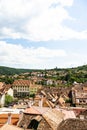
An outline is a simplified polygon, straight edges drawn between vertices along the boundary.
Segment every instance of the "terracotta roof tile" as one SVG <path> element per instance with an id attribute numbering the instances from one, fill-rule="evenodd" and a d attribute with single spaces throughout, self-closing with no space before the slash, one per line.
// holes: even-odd
<path id="1" fill-rule="evenodd" d="M 43 114 L 44 119 L 45 119 L 53 130 L 56 130 L 61 121 L 63 121 L 64 115 L 63 113 L 55 109 L 49 109 L 48 111 Z"/>
<path id="2" fill-rule="evenodd" d="M 15 80 L 13 84 L 13 86 L 22 86 L 20 85 L 29 86 L 30 85 L 30 81 L 28 80 L 24 80 L 20 79 L 22 80 Z"/>
<path id="3" fill-rule="evenodd" d="M 36 115 L 41 114 L 40 112 L 36 110 L 32 107 L 28 108 L 24 111 L 24 113 L 33 114 L 38 114 Z"/>
<path id="4" fill-rule="evenodd" d="M 33 106 L 29 108 L 27 108 L 24 112 L 24 113 L 33 114 L 42 114 L 49 110 L 51 108 L 47 107 L 41 107 Z"/>
<path id="5" fill-rule="evenodd" d="M 0 89 L 2 89 L 4 84 L 3 82 L 0 82 Z"/>

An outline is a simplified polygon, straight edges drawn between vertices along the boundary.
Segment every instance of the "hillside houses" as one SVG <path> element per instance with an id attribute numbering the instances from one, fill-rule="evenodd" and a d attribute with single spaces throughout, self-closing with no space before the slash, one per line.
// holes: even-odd
<path id="1" fill-rule="evenodd" d="M 18 80 L 14 80 L 13 84 L 9 84 L 7 85 L 3 83 L 0 83 L 1 84 L 0 88 L 0 93 L 1 97 L 3 97 L 4 97 L 6 93 L 7 94 L 13 96 L 11 97 L 16 97 L 20 98 L 25 97 L 31 97 L 29 96 L 34 94 L 37 95 L 37 93 L 45 97 L 46 98 L 46 102 L 50 102 L 52 104 L 50 105 L 54 106 L 60 103 L 64 103 L 66 107 L 66 101 L 72 98 L 72 103 L 77 106 L 79 106 L 86 107 L 87 105 L 87 86 L 86 82 L 85 84 L 76 84 L 72 87 L 66 88 L 68 87 L 51 87 L 53 86 L 42 87 L 42 85 L 39 85 L 34 82 L 35 81 L 22 79 L 16 79 Z M 48 84 L 49 83 L 51 86 L 52 80 L 49 80 Z M 44 93 L 42 93 L 42 89 L 45 93 L 45 96 Z M 72 95 L 70 95 L 70 93 L 72 90 Z M 2 98 L 2 99 L 1 103 L 4 99 Z M 52 105 L 53 102 L 54 105 Z M 68 103 L 67 105 L 69 105 Z M 60 102 L 61 101 L 63 102 Z"/>
<path id="2" fill-rule="evenodd" d="M 8 76 L 8 78 L 12 78 L 14 82 L 10 84 L 5 84 L 4 82 L 0 82 L 0 106 L 1 104 L 4 106 L 5 95 L 7 94 L 12 96 L 14 99 L 14 103 L 13 101 L 11 106 L 9 103 L 9 105 L 5 107 L 11 107 L 10 108 L 10 112 L 7 108 L 5 112 L 4 108 L 0 108 L 0 112 L 3 112 L 2 114 L 0 113 L 0 126 L 4 127 L 0 128 L 1 130 L 8 129 L 23 130 L 21 129 L 30 130 L 87 130 L 87 102 L 87 86 L 86 82 L 85 84 L 74 82 L 74 85 L 69 84 L 70 86 L 67 85 L 67 81 L 63 77 L 65 74 L 64 70 L 61 75 L 62 75 L 62 78 L 59 77 L 60 71 L 57 72 L 55 69 L 55 71 L 49 70 L 51 71 L 46 70 L 42 71 L 35 71 L 37 72 L 31 71 L 32 72 L 23 73 L 11 76 Z M 12 114 L 11 116 L 12 122 L 15 122 L 9 125 L 5 123 L 8 121 L 8 114 L 9 112 Z M 16 116 L 12 113 L 14 109 L 15 113 L 17 108 L 19 110 Z M 16 98 L 16 103 L 15 101 Z M 15 125 L 17 126 L 12 126 Z"/>
<path id="3" fill-rule="evenodd" d="M 51 87 L 45 87 L 41 89 L 41 86 L 36 84 L 33 82 L 29 80 L 19 79 L 21 80 L 15 80 L 11 86 L 9 85 L 5 86 L 5 90 L 2 91 L 6 93 L 11 89 L 6 89 L 9 88 L 13 89 L 13 96 L 14 94 L 14 87 L 16 91 L 16 97 L 20 98 L 22 101 L 23 102 L 19 104 L 20 103 L 16 104 L 21 106 L 17 108 L 24 111 L 20 112 L 22 113 L 19 113 L 19 119 L 18 117 L 16 118 L 17 122 L 16 121 L 16 126 L 10 125 L 11 126 L 6 126 L 10 129 L 11 128 L 19 129 L 32 130 L 64 130 L 75 130 L 75 127 L 72 126 L 75 125 L 77 130 L 81 130 L 79 129 L 83 127 L 86 129 L 87 129 L 87 125 L 84 125 L 85 122 L 86 124 L 85 118 L 86 120 L 86 116 L 83 118 L 84 113 L 86 115 L 87 111 L 84 109 L 83 113 L 79 113 L 81 114 L 77 116 L 73 108 L 69 106 L 68 108 L 66 105 L 66 100 L 68 97 L 70 91 L 76 91 L 79 87 L 75 86 L 71 89 L 72 88 L 67 88 L 59 87 L 61 88 Z M 85 92 L 86 94 L 86 84 L 81 84 L 80 88 L 78 92 Z M 27 96 L 27 92 L 28 94 L 32 93 L 31 94 L 35 93 L 36 95 L 34 99 L 35 100 L 33 100 L 30 98 L 24 98 Z M 5 123 L 4 122 L 2 129 L 6 127 Z M 81 125 L 77 125 L 75 124 L 75 120 L 78 124 L 82 123 Z M 15 104 L 13 108 L 15 112 L 16 105 Z M 32 104 L 27 104 L 31 102 L 29 101 L 33 101 L 33 102 Z M 23 97 L 24 96 L 26 96 L 22 99 L 22 95 L 24 93 Z M 39 93 L 38 90 L 39 89 L 41 90 Z M 78 111 L 80 109 L 76 107 Z M 38 102 L 38 104 L 35 103 Z M 34 89 L 35 86 L 35 91 Z M 76 119 L 79 118 L 78 120 Z M 71 128 L 73 127 L 74 129 Z M 36 93 L 38 92 L 38 94 Z M 25 103 L 26 101 L 26 105 Z"/>

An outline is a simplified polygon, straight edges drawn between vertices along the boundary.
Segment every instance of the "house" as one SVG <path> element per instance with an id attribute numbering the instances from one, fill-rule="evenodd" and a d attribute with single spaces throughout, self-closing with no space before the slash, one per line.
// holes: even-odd
<path id="1" fill-rule="evenodd" d="M 12 85 L 13 90 L 14 94 L 14 97 L 26 97 L 30 95 L 31 94 L 36 94 L 39 89 L 41 89 L 41 85 L 38 85 L 33 82 L 34 81 L 19 79 L 21 80 L 15 80 Z"/>
<path id="2" fill-rule="evenodd" d="M 21 113 L 24 115 L 21 115 L 22 117 L 19 121 L 17 125 L 19 127 L 27 129 L 33 129 L 31 128 L 37 129 L 37 128 L 39 124 L 39 123 L 44 124 L 42 126 L 44 130 L 47 128 L 49 129 L 47 130 L 51 130 L 49 128 L 49 126 L 45 120 L 43 119 L 42 121 L 42 113 L 43 113 L 48 110 L 48 108 L 34 107 L 29 107 L 31 108 L 27 108 L 24 112 L 25 113 Z M 39 128 L 38 130 L 40 130 Z"/>
<path id="3" fill-rule="evenodd" d="M 64 114 L 62 112 L 55 109 L 50 109 L 44 113 L 42 114 L 44 115 L 42 115 L 47 122 L 50 126 L 52 129 L 52 130 L 56 130 L 58 126 L 60 123 L 61 122 L 62 122 L 64 118 Z"/>
<path id="4" fill-rule="evenodd" d="M 50 79 L 48 80 L 47 80 L 46 84 L 48 85 L 52 85 L 53 83 L 54 82 Z"/>
<path id="5" fill-rule="evenodd" d="M 87 107 L 87 83 L 83 84 L 77 84 L 72 87 L 72 102 L 75 106 L 79 107 L 77 106 Z"/>
<path id="6" fill-rule="evenodd" d="M 60 105 L 60 106 L 65 107 L 65 102 L 64 98 L 60 96 L 58 100 L 58 101 Z"/>
<path id="7" fill-rule="evenodd" d="M 10 84 L 4 84 L 2 88 L 0 90 L 0 105 L 3 106 L 4 106 L 5 100 L 5 95 L 7 94 L 13 97 L 13 90 Z"/>
<path id="8" fill-rule="evenodd" d="M 84 119 L 82 120 L 86 119 L 87 121 L 87 110 L 84 110 L 80 112 L 77 117 L 80 119 Z"/>
<path id="9" fill-rule="evenodd" d="M 31 94 L 29 95 L 36 94 L 38 91 L 39 90 L 43 87 L 40 85 L 35 84 L 35 82 L 30 82 L 29 92 Z"/>
<path id="10" fill-rule="evenodd" d="M 76 117 L 76 118 L 80 118 L 80 114 L 84 112 L 86 109 L 86 107 L 72 107 L 71 110 L 75 113 Z"/>
<path id="11" fill-rule="evenodd" d="M 75 113 L 72 109 L 66 108 L 54 108 L 57 109 L 59 111 L 61 111 L 64 115 L 64 120 L 71 118 L 75 119 L 76 117 Z"/>
<path id="12" fill-rule="evenodd" d="M 29 96 L 29 92 L 30 82 L 29 80 L 25 80 L 21 79 L 19 80 L 15 80 L 12 85 L 14 97 L 20 97 Z"/>
<path id="13" fill-rule="evenodd" d="M 43 130 L 41 129 L 46 130 L 56 130 L 58 126 L 63 119 L 64 118 L 64 114 L 59 111 L 58 110 L 44 107 L 36 107 L 32 106 L 34 107 L 27 108 L 24 112 L 21 120 L 19 121 L 17 126 L 23 128 L 28 129 Z"/>

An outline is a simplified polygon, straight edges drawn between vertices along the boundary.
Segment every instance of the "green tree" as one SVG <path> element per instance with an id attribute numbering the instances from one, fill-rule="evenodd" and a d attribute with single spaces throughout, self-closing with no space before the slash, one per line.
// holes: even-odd
<path id="1" fill-rule="evenodd" d="M 6 96 L 5 94 L 5 105 L 9 105 L 13 100 L 13 97 L 7 94 Z"/>
<path id="2" fill-rule="evenodd" d="M 67 75 L 66 73 L 65 80 L 69 82 L 71 77 L 71 74 L 68 73 Z"/>

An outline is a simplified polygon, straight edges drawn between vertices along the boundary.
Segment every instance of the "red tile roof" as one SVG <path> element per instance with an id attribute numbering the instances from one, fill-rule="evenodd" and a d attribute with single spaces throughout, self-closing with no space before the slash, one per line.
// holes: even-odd
<path id="1" fill-rule="evenodd" d="M 26 86 L 30 86 L 30 81 L 29 80 L 25 80 L 19 79 L 21 80 L 15 80 L 13 84 L 13 86 L 22 86 L 20 85 Z"/>
<path id="2" fill-rule="evenodd" d="M 41 107 L 31 106 L 33 107 L 27 108 L 24 112 L 24 113 L 31 114 L 38 114 L 42 115 L 44 113 L 49 110 L 49 107 Z"/>
<path id="3" fill-rule="evenodd" d="M 40 112 L 36 110 L 32 107 L 28 108 L 24 111 L 24 113 L 31 114 L 37 114 L 35 115 L 42 114 Z"/>
<path id="4" fill-rule="evenodd" d="M 0 89 L 2 89 L 4 84 L 3 82 L 0 82 Z"/>
<path id="5" fill-rule="evenodd" d="M 2 126 L 7 122 L 8 118 L 8 114 L 0 114 L 0 128 Z M 16 125 L 19 119 L 19 114 L 12 114 L 11 123 L 14 125 Z"/>
<path id="6" fill-rule="evenodd" d="M 11 87 L 11 84 L 4 84 L 2 88 L 1 90 L 0 88 L 0 94 L 6 93 Z"/>

